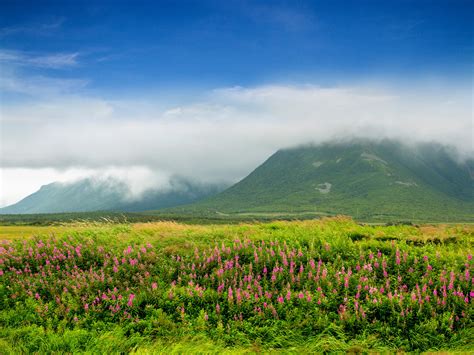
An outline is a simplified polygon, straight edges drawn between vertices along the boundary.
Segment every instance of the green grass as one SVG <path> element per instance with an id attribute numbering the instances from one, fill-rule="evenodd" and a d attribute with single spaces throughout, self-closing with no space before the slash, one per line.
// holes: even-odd
<path id="1" fill-rule="evenodd" d="M 78 222 L 85 223 L 137 223 L 148 222 L 171 221 L 179 222 L 189 224 L 225 224 L 259 220 L 260 221 L 268 221 L 276 218 L 273 214 L 264 215 L 238 216 L 240 215 L 231 216 L 219 215 L 214 213 L 210 214 L 206 213 L 187 213 L 183 214 L 166 211 L 156 212 L 156 211 L 136 213 L 128 212 L 116 212 L 98 211 L 96 212 L 82 212 L 60 213 L 34 214 L 0 214 L 0 225 L 7 226 L 23 226 L 27 225 L 34 226 L 42 226 L 59 225 Z M 295 216 L 284 214 L 279 217 L 284 220 L 297 218 L 301 219 L 315 217 L 311 214 L 307 216 L 299 213 Z"/>
<path id="2" fill-rule="evenodd" d="M 223 225 L 188 225 L 171 222 L 122 224 L 106 223 L 79 223 L 54 226 L 3 226 L 0 237 L 4 240 L 0 255 L 3 274 L 0 278 L 0 353 L 104 352 L 169 353 L 249 353 L 263 352 L 306 353 L 330 351 L 358 352 L 377 351 L 473 351 L 473 300 L 447 294 L 444 305 L 436 303 L 433 289 L 441 292 L 443 272 L 450 284 L 450 272 L 454 272 L 453 289 L 468 294 L 472 289 L 472 282 L 463 279 L 467 270 L 474 274 L 473 262 L 468 260 L 474 244 L 474 228 L 469 225 L 360 225 L 345 217 L 318 221 L 276 222 Z M 264 310 L 263 300 L 237 299 L 238 285 L 249 274 L 264 276 L 259 282 L 263 290 L 276 293 L 266 302 L 272 306 Z M 388 291 L 372 293 L 363 290 L 359 299 L 355 297 L 361 276 L 367 278 L 364 284 L 381 288 L 389 279 L 391 292 L 399 291 L 406 297 L 393 303 L 387 296 Z M 284 266 L 280 251 L 296 263 L 295 270 L 304 265 L 301 281 L 292 281 L 288 265 L 272 282 L 270 275 L 277 265 Z M 320 260 L 328 278 L 317 282 L 304 276 L 311 268 L 311 260 Z M 242 268 L 227 269 L 213 281 L 205 275 L 219 275 L 219 269 L 238 254 Z M 417 292 L 416 284 L 427 287 L 426 295 L 433 297 L 422 304 L 411 299 Z M 347 288 L 342 275 L 338 284 L 338 273 L 351 268 L 354 276 L 348 276 Z M 223 261 L 215 260 L 207 263 L 206 259 L 215 253 L 218 248 Z M 356 312 L 354 306 L 357 299 L 364 308 L 364 316 Z M 234 280 L 233 299 L 229 300 L 228 287 Z M 217 290 L 221 281 L 227 283 L 222 293 Z M 112 295 L 123 295 L 123 300 L 111 300 Z M 273 244 L 275 257 L 266 250 Z M 113 313 L 109 307 L 118 305 L 120 310 Z M 383 262 L 388 273 L 385 277 L 382 272 Z M 363 269 L 369 263 L 374 271 Z M 285 296 L 291 288 L 291 301 Z M 283 302 L 276 301 L 279 294 L 284 298 Z M 130 294 L 136 295 L 129 306 Z M 116 272 L 114 256 L 119 262 Z M 321 286 L 324 297 L 316 290 Z M 409 288 L 401 292 L 403 283 Z M 348 309 L 341 312 L 344 303 Z M 297 299 L 300 292 L 305 298 Z"/>

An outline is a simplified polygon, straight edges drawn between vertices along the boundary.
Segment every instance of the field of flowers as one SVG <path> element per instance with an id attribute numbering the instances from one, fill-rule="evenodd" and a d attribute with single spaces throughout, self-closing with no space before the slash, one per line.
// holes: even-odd
<path id="1" fill-rule="evenodd" d="M 242 225 L 189 226 L 167 222 L 129 225 L 96 225 L 49 229 L 45 235 L 39 226 L 30 237 L 7 236 L 0 244 L 0 353 L 65 351 L 124 352 L 230 352 L 279 350 L 298 352 L 339 350 L 343 351 L 388 350 L 451 350 L 474 351 L 474 262 L 472 258 L 474 228 L 468 225 L 442 226 L 361 226 L 348 219 L 337 218 L 320 221 L 259 223 Z"/>

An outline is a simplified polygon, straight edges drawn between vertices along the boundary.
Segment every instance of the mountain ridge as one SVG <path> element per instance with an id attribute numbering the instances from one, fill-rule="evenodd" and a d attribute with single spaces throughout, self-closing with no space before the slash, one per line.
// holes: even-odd
<path id="1" fill-rule="evenodd" d="M 147 210 L 171 207 L 194 202 L 222 190 L 225 186 L 217 184 L 203 184 L 195 183 L 183 178 L 175 177 L 170 180 L 170 186 L 165 189 L 148 189 L 139 196 L 132 196 L 127 184 L 114 178 L 100 179 L 87 178 L 68 183 L 56 182 L 41 186 L 39 190 L 12 205 L 0 209 L 0 214 L 21 214 L 77 212 L 111 211 L 138 212 Z"/>
<path id="2" fill-rule="evenodd" d="M 474 162 L 471 158 L 461 161 L 456 158 L 456 152 L 449 147 L 433 143 L 410 145 L 391 140 L 372 141 L 366 140 L 313 144 L 278 150 L 242 180 L 226 189 L 221 185 L 207 185 L 194 183 L 184 178 L 175 177 L 170 182 L 170 188 L 166 190 L 150 189 L 144 192 L 139 199 L 129 199 L 130 191 L 125 183 L 113 179 L 95 181 L 88 178 L 72 184 L 54 183 L 42 186 L 39 190 L 16 204 L 0 209 L 0 214 L 105 211 L 144 212 L 151 214 L 167 213 L 189 215 L 224 216 L 270 216 L 299 215 L 328 216 L 343 214 L 359 219 L 376 221 L 390 219 L 444 221 L 474 221 Z"/>
<path id="3" fill-rule="evenodd" d="M 461 162 L 457 161 L 451 148 L 435 143 L 408 145 L 398 141 L 384 140 L 378 142 L 362 140 L 315 145 L 307 145 L 286 149 L 280 149 L 242 180 L 224 191 L 190 206 L 186 206 L 172 209 L 183 213 L 203 211 L 229 214 L 311 212 L 320 215 L 346 214 L 358 218 L 381 219 L 385 218 L 408 219 L 424 218 L 430 220 L 460 220 L 474 221 L 474 191 L 472 175 L 474 164 L 472 159 Z"/>

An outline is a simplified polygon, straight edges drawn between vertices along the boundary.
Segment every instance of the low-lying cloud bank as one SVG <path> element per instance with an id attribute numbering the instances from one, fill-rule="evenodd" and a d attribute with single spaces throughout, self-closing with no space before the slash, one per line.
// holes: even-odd
<path id="1" fill-rule="evenodd" d="M 165 102 L 155 97 L 143 98 L 139 100 L 107 100 L 95 97 L 59 94 L 28 103 L 8 104 L 2 106 L 2 125 L 1 162 L 3 181 L 2 204 L 13 202 L 14 194 L 7 191 L 22 190 L 13 177 L 15 169 L 22 168 L 31 172 L 51 169 L 59 176 L 67 176 L 69 171 L 76 171 L 76 175 L 87 176 L 103 174 L 123 179 L 137 195 L 152 185 L 165 185 L 170 176 L 179 175 L 205 182 L 233 182 L 243 177 L 278 149 L 310 142 L 318 143 L 339 139 L 362 138 L 380 139 L 385 138 L 400 139 L 406 142 L 423 142 L 434 141 L 454 146 L 462 157 L 473 157 L 472 95 L 468 90 L 455 91 L 448 89 L 426 91 L 421 87 L 414 89 L 383 89 L 368 85 L 326 88 L 310 85 L 298 86 L 271 85 L 249 88 L 236 87 L 215 90 L 175 106 L 167 107 Z"/>

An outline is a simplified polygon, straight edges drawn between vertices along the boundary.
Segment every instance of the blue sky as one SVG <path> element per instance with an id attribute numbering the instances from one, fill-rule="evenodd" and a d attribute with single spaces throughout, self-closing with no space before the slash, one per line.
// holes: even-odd
<path id="1" fill-rule="evenodd" d="M 28 70 L 69 78 L 78 76 L 89 81 L 88 88 L 100 90 L 108 94 L 112 91 L 162 89 L 189 87 L 207 87 L 260 84 L 275 81 L 284 82 L 317 81 L 330 84 L 351 78 L 367 78 L 381 76 L 405 77 L 430 75 L 463 78 L 471 74 L 473 49 L 472 34 L 474 2 L 453 0 L 447 1 L 211 1 L 38 1 L 4 0 L 0 15 L 2 48 L 26 53 L 30 55 L 75 54 L 77 63 L 60 70 L 35 67 Z"/>
<path id="2" fill-rule="evenodd" d="M 381 1 L 92 1 L 42 1 L 2 0 L 0 7 L 0 114 L 0 207 L 14 202 L 52 181 L 68 181 L 89 176 L 110 176 L 124 180 L 138 193 L 148 187 L 165 186 L 172 175 L 179 175 L 207 182 L 223 181 L 234 182 L 246 175 L 277 149 L 308 142 L 316 143 L 337 138 L 360 137 L 376 138 L 385 137 L 414 141 L 437 141 L 455 146 L 464 155 L 474 156 L 472 110 L 473 26 L 474 2 L 457 0 Z"/>

